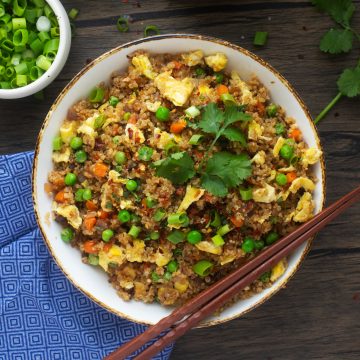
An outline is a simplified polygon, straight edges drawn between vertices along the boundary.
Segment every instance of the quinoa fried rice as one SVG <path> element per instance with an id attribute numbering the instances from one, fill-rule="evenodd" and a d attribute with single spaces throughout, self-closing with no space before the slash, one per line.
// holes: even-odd
<path id="1" fill-rule="evenodd" d="M 218 53 L 206 56 L 200 51 L 180 54 L 149 54 L 141 50 L 129 56 L 129 66 L 126 72 L 114 74 L 108 84 L 101 84 L 92 91 L 88 99 L 81 100 L 70 108 L 54 144 L 53 156 L 54 170 L 49 173 L 45 189 L 54 199 L 54 218 L 64 226 L 60 238 L 80 250 L 83 262 L 99 267 L 108 273 L 109 280 L 123 300 L 157 301 L 164 305 L 179 305 L 210 285 L 313 216 L 314 207 L 312 197 L 315 181 L 310 168 L 321 158 L 321 152 L 314 148 L 308 148 L 294 119 L 288 117 L 280 106 L 270 103 L 269 94 L 256 77 L 245 83 L 235 71 L 226 71 L 227 60 L 224 54 Z M 246 298 L 272 284 L 286 270 L 286 258 L 240 294 L 237 298 Z M 226 133 L 220 133 L 232 110 L 236 117 Z M 232 168 L 234 158 L 242 169 Z"/>

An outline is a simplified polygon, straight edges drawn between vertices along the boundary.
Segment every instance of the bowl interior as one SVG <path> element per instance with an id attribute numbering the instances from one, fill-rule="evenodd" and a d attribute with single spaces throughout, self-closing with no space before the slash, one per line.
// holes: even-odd
<path id="1" fill-rule="evenodd" d="M 82 98 L 86 97 L 94 86 L 103 81 L 107 81 L 114 71 L 125 71 L 128 65 L 127 55 L 138 49 L 144 49 L 152 52 L 163 53 L 167 52 L 171 53 L 202 49 L 206 55 L 220 51 L 226 54 L 229 60 L 227 68 L 236 70 L 244 79 L 248 79 L 252 74 L 256 74 L 260 80 L 270 91 L 273 102 L 278 103 L 285 108 L 287 115 L 295 118 L 309 146 L 321 148 L 315 129 L 307 112 L 293 91 L 282 77 L 256 57 L 244 50 L 224 42 L 197 36 L 181 35 L 165 35 L 157 37 L 139 40 L 110 51 L 96 60 L 75 77 L 61 94 L 49 112 L 39 136 L 33 175 L 34 200 L 38 221 L 44 236 L 52 254 L 61 268 L 72 282 L 92 299 L 107 309 L 121 316 L 140 323 L 154 324 L 172 311 L 157 304 L 146 304 L 134 301 L 126 302 L 121 299 L 107 280 L 107 275 L 99 269 L 83 264 L 81 260 L 79 251 L 65 244 L 60 238 L 61 226 L 54 221 L 47 221 L 52 205 L 52 200 L 44 191 L 44 185 L 47 181 L 47 174 L 52 168 L 52 138 L 56 136 L 70 106 Z M 296 270 L 305 254 L 309 244 L 304 244 L 289 257 L 289 265 L 284 275 L 270 288 L 248 299 L 238 302 L 222 312 L 219 316 L 209 318 L 203 326 L 225 321 L 240 315 L 260 304 L 281 288 Z M 317 212 L 322 209 L 324 197 L 323 162 L 314 167 L 315 174 L 318 180 L 314 194 L 314 199 Z"/>

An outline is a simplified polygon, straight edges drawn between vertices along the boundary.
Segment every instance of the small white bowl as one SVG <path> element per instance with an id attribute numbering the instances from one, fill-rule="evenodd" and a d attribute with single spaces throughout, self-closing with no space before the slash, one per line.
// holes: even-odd
<path id="1" fill-rule="evenodd" d="M 227 69 L 235 69 L 246 81 L 253 74 L 257 75 L 261 82 L 269 89 L 272 101 L 281 105 L 290 117 L 295 118 L 307 144 L 311 147 L 322 148 L 314 125 L 307 109 L 298 95 L 288 82 L 275 70 L 263 60 L 246 50 L 230 43 L 217 39 L 196 35 L 169 34 L 139 40 L 125 44 L 102 55 L 86 67 L 66 86 L 49 111 L 38 138 L 33 169 L 33 197 L 36 217 L 42 233 L 51 253 L 60 267 L 73 284 L 95 302 L 113 313 L 138 323 L 153 324 L 169 314 L 172 309 L 161 306 L 156 303 L 150 304 L 134 301 L 127 302 L 121 299 L 108 281 L 107 276 L 102 270 L 82 263 L 80 252 L 62 241 L 60 237 L 61 227 L 57 222 L 48 219 L 52 209 L 52 198 L 43 191 L 48 172 L 53 169 L 52 158 L 52 140 L 57 134 L 70 106 L 81 99 L 87 97 L 92 88 L 101 82 L 108 81 L 114 71 L 126 71 L 128 64 L 128 55 L 137 50 L 143 49 L 156 53 L 175 53 L 201 49 L 207 54 L 222 52 L 229 58 Z M 296 271 L 310 247 L 310 241 L 297 248 L 288 260 L 288 267 L 284 274 L 268 289 L 245 300 L 239 301 L 229 307 L 218 316 L 213 316 L 199 326 L 208 326 L 227 321 L 244 314 L 264 302 L 283 287 Z M 318 181 L 314 192 L 315 212 L 321 211 L 324 203 L 325 183 L 324 162 L 322 158 L 313 168 Z"/>
<path id="2" fill-rule="evenodd" d="M 64 66 L 69 54 L 71 42 L 71 32 L 70 23 L 66 12 L 63 6 L 59 0 L 46 0 L 46 1 L 55 13 L 59 24 L 60 32 L 60 42 L 57 54 L 51 66 L 40 78 L 29 84 L 23 87 L 12 89 L 0 89 L 0 99 L 14 99 L 26 97 L 36 93 L 48 86 L 58 75 Z"/>

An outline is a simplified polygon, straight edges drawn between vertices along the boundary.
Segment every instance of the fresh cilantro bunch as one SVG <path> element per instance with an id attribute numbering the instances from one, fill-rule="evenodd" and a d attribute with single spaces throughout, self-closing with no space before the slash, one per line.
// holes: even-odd
<path id="1" fill-rule="evenodd" d="M 242 131 L 236 127 L 231 125 L 239 121 L 247 121 L 251 120 L 251 116 L 243 112 L 242 109 L 234 105 L 229 106 L 223 111 L 214 103 L 210 103 L 203 108 L 201 119 L 197 125 L 203 132 L 214 135 L 214 139 L 207 150 L 197 170 L 201 178 L 201 186 L 211 193 L 216 196 L 225 196 L 230 188 L 240 185 L 245 179 L 251 175 L 251 163 L 249 157 L 245 154 L 234 154 L 227 152 L 216 152 L 209 160 L 209 155 L 215 144 L 222 135 L 229 140 L 239 142 L 242 146 L 246 147 L 246 138 Z M 174 154 L 167 158 L 158 161 L 154 163 L 156 170 L 156 175 L 166 178 L 176 184 L 182 184 L 193 177 L 196 173 L 193 160 L 187 152 L 180 152 Z"/>
<path id="2" fill-rule="evenodd" d="M 327 53 L 334 54 L 347 53 L 352 49 L 354 40 L 355 39 L 360 42 L 360 35 L 351 25 L 351 19 L 355 10 L 355 6 L 351 0 L 312 0 L 312 3 L 321 11 L 326 13 L 331 16 L 333 20 L 337 23 L 337 27 L 329 30 L 322 38 L 320 44 L 320 50 Z M 360 61 L 355 68 L 344 69 L 337 82 L 339 92 L 336 96 L 321 112 L 315 119 L 315 123 L 318 123 L 339 100 L 342 96 L 353 97 L 360 95 Z"/>

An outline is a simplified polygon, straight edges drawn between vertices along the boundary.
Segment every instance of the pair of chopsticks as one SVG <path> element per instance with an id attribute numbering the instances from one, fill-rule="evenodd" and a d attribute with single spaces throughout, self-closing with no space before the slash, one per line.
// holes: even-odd
<path id="1" fill-rule="evenodd" d="M 265 272 L 272 268 L 273 266 L 292 252 L 300 245 L 314 235 L 327 224 L 353 204 L 360 200 L 360 186 L 355 189 L 316 215 L 310 220 L 298 228 L 293 232 L 262 251 L 259 255 L 249 261 L 239 268 L 199 294 L 182 306 L 176 309 L 168 316 L 158 322 L 157 324 L 150 327 L 143 333 L 122 346 L 104 358 L 106 360 L 121 360 L 132 354 L 147 343 L 160 335 L 163 331 L 169 331 L 163 336 L 134 358 L 140 360 L 147 360 L 158 353 L 166 346 L 183 335 L 202 320 L 212 314 L 219 308 L 231 299 L 243 289 L 257 279 Z"/>

